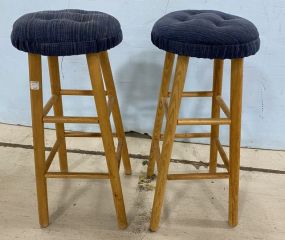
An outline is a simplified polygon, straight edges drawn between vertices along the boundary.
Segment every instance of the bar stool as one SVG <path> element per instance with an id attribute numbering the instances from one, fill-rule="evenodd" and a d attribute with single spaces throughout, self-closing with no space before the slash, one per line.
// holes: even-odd
<path id="1" fill-rule="evenodd" d="M 60 11 L 44 11 L 27 14 L 21 17 L 14 23 L 11 38 L 12 44 L 21 51 L 28 52 L 32 122 L 35 165 L 39 220 L 41 227 L 47 227 L 49 223 L 47 192 L 47 178 L 67 178 L 100 179 L 110 179 L 119 228 L 123 229 L 127 227 L 127 221 L 119 174 L 120 162 L 122 157 L 125 170 L 125 174 L 131 174 L 131 168 L 125 136 L 107 50 L 116 46 L 122 41 L 122 33 L 120 25 L 117 19 L 105 13 L 93 11 L 73 10 L 62 10 Z M 72 172 L 68 171 L 65 137 L 102 137 L 108 169 L 108 173 Z M 91 82 L 92 90 L 61 89 L 59 69 L 58 56 L 66 56 L 86 54 Z M 94 96 L 98 117 L 72 117 L 63 115 L 62 95 L 83 96 Z M 43 108 L 42 82 L 41 55 L 48 56 L 48 60 L 51 88 L 51 97 Z M 55 123 L 56 131 L 56 141 L 46 160 L 45 156 L 44 123 Z M 99 124 L 101 133 L 71 132 L 64 130 L 64 123 L 78 123 Z M 57 152 L 59 156 L 60 172 L 50 172 L 49 168 Z M 112 113 L 117 134 L 113 134 L 109 118 Z M 118 137 L 118 145 L 115 150 L 113 136 Z M 54 111 L 54 116 L 47 115 L 52 107 Z"/>
<path id="2" fill-rule="evenodd" d="M 260 44 L 259 35 L 255 26 L 249 21 L 239 17 L 216 11 L 200 11 L 187 10 L 169 13 L 157 21 L 153 28 L 151 36 L 153 44 L 166 52 L 162 81 L 155 120 L 147 175 L 153 176 L 155 161 L 157 161 L 158 174 L 151 218 L 150 229 L 154 232 L 158 229 L 167 180 L 215 179 L 229 178 L 229 223 L 232 227 L 238 224 L 238 201 L 240 154 L 240 143 L 242 96 L 243 64 L 243 58 L 254 54 L 259 50 Z M 169 166 L 174 138 L 196 138 L 198 137 L 210 137 L 210 156 L 209 173 L 168 174 Z M 183 92 L 189 57 L 214 59 L 213 84 L 213 91 Z M 179 119 L 178 114 L 182 97 L 212 97 L 212 118 L 189 118 Z M 230 110 L 222 98 L 223 59 L 231 59 L 231 85 Z M 176 134 L 176 125 L 211 125 L 211 133 L 194 133 Z M 230 125 L 230 146 L 229 159 L 219 140 L 219 125 Z M 227 169 L 227 173 L 217 173 L 216 168 L 218 151 Z M 175 54 L 178 55 L 172 91 L 168 91 L 174 62 Z M 166 117 L 166 128 L 161 136 L 161 130 L 164 113 Z M 163 143 L 160 153 L 159 141 L 162 136 Z M 224 113 L 226 117 L 220 117 L 220 108 Z"/>

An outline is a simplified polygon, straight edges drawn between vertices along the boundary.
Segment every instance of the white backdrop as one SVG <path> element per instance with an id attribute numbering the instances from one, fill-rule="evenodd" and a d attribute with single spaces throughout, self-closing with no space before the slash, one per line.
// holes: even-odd
<path id="1" fill-rule="evenodd" d="M 175 10 L 186 9 L 215 9 L 244 17 L 254 22 L 259 30 L 261 39 L 261 49 L 257 55 L 247 58 L 245 62 L 242 134 L 242 146 L 272 149 L 285 149 L 285 130 L 284 126 L 285 108 L 285 63 L 284 59 L 285 49 L 285 1 L 279 0 L 242 0 L 238 1 L 232 0 L 225 1 L 207 0 L 95 0 L 0 0 L 0 79 L 1 83 L 0 92 L 0 122 L 27 125 L 31 124 L 30 114 L 28 76 L 27 55 L 14 49 L 10 42 L 10 34 L 13 22 L 21 15 L 30 12 L 41 10 L 75 8 L 103 11 L 116 17 L 120 22 L 123 30 L 124 38 L 123 43 L 110 51 L 110 56 L 117 88 L 121 110 L 126 131 L 137 131 L 143 133 L 151 133 L 154 119 L 164 57 L 164 52 L 153 46 L 150 40 L 150 33 L 154 22 L 164 14 Z M 85 56 L 75 56 L 60 58 L 62 85 L 66 87 L 91 88 L 87 70 Z M 186 89 L 197 90 L 204 90 L 211 89 L 212 79 L 212 64 L 211 60 L 191 59 L 187 79 Z M 65 115 L 88 115 L 95 114 L 92 98 L 80 97 L 76 99 L 68 97 L 64 99 Z M 195 101 L 184 100 L 182 105 L 181 116 L 206 116 L 210 114 L 209 100 Z M 43 76 L 45 87 L 45 99 L 49 98 L 49 90 L 46 58 L 43 58 Z M 224 92 L 225 100 L 229 98 L 229 64 L 227 60 L 225 68 Z M 93 128 L 90 126 L 73 125 L 68 128 L 85 130 Z M 199 131 L 208 129 L 205 127 L 179 129 L 179 131 Z M 227 144 L 227 129 L 222 130 L 222 142 Z"/>

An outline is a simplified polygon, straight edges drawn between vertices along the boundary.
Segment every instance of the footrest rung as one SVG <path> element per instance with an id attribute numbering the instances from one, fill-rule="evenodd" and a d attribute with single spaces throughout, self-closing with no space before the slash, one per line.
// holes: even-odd
<path id="1" fill-rule="evenodd" d="M 99 132 L 89 132 L 75 131 L 71 131 L 69 132 L 65 132 L 65 137 L 102 137 L 102 134 Z M 113 137 L 117 137 L 117 134 L 115 133 L 113 133 Z"/>
<path id="2" fill-rule="evenodd" d="M 63 117 L 49 116 L 45 116 L 47 117 L 43 117 L 43 122 L 48 123 L 88 123 L 90 124 L 99 123 L 99 121 L 98 117 Z"/>
<path id="3" fill-rule="evenodd" d="M 84 179 L 109 179 L 109 174 L 107 173 L 98 173 L 80 172 L 47 172 L 45 175 L 46 178 L 67 178 Z"/>
<path id="4" fill-rule="evenodd" d="M 231 120 L 227 118 L 185 118 L 181 119 L 178 119 L 177 121 L 177 125 L 227 125 L 231 124 Z"/>
<path id="5" fill-rule="evenodd" d="M 191 180 L 208 179 L 224 179 L 229 178 L 229 173 L 195 173 L 192 173 L 188 174 L 168 174 L 167 177 L 168 180 Z"/>
<path id="6" fill-rule="evenodd" d="M 210 137 L 210 133 L 177 133 L 176 135 L 175 133 L 175 138 L 208 138 Z M 160 136 L 160 140 L 163 140 L 164 134 L 161 134 Z"/>
<path id="7" fill-rule="evenodd" d="M 60 91 L 60 95 L 73 96 L 94 96 L 94 94 L 93 90 L 85 90 L 69 89 L 63 89 Z M 105 93 L 106 96 L 108 94 L 106 90 Z"/>
<path id="8" fill-rule="evenodd" d="M 211 97 L 213 96 L 213 92 L 211 91 L 192 91 L 188 92 L 184 92 L 182 93 L 182 97 Z M 168 97 L 172 96 L 171 95 L 171 92 L 168 92 Z"/>

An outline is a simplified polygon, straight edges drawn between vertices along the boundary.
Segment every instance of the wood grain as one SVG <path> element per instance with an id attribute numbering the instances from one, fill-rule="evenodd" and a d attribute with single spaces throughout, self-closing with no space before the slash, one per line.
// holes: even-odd
<path id="1" fill-rule="evenodd" d="M 220 96 L 216 96 L 216 101 L 219 106 L 222 110 L 228 119 L 229 117 L 230 119 L 230 111 L 227 105 L 224 101 L 222 97 Z"/>
<path id="2" fill-rule="evenodd" d="M 191 173 L 187 174 L 168 174 L 167 177 L 168 180 L 195 180 L 212 179 L 222 179 L 229 178 L 229 173 L 213 173 L 215 174 L 207 173 Z"/>
<path id="3" fill-rule="evenodd" d="M 231 120 L 227 118 L 181 118 L 183 119 L 178 119 L 177 122 L 178 125 L 229 125 L 231 122 Z"/>
<path id="4" fill-rule="evenodd" d="M 38 84 L 38 89 L 34 89 L 30 88 L 31 109 L 32 119 L 33 139 L 34 151 L 35 169 L 37 192 L 39 222 L 41 227 L 47 227 L 49 224 L 48 208 L 47 191 L 47 184 L 45 176 L 46 167 L 45 162 L 45 153 L 44 130 L 44 125 L 42 120 L 43 114 L 43 106 L 42 83 L 42 77 L 41 56 L 36 54 L 28 53 L 29 65 L 29 76 L 30 84 Z"/>
<path id="5" fill-rule="evenodd" d="M 61 95 L 74 96 L 95 96 L 92 94 L 94 94 L 92 90 L 86 90 L 70 89 L 62 89 L 60 92 Z M 104 93 L 107 95 L 107 92 Z"/>
<path id="6" fill-rule="evenodd" d="M 223 147 L 220 142 L 219 139 L 216 139 L 215 143 L 217 147 L 219 153 L 223 162 L 224 162 L 224 165 L 229 173 L 230 170 L 229 169 L 229 160 L 226 153 L 223 148 Z"/>
<path id="7" fill-rule="evenodd" d="M 233 59 L 231 62 L 231 93 L 230 102 L 231 119 L 230 134 L 230 152 L 229 156 L 230 164 L 229 192 L 229 224 L 232 226 L 236 226 L 238 223 L 238 207 L 239 185 L 239 179 L 240 157 L 240 149 L 241 127 L 242 99 L 243 65 L 243 59 Z"/>
<path id="8" fill-rule="evenodd" d="M 98 117 L 90 117 L 72 116 L 73 117 L 66 116 L 62 117 L 56 116 L 47 116 L 42 118 L 45 123 L 81 123 L 98 124 L 99 122 L 99 121 Z"/>
<path id="9" fill-rule="evenodd" d="M 223 71 L 224 61 L 220 59 L 215 59 L 214 61 L 213 76 L 213 87 L 212 108 L 212 118 L 220 118 L 220 107 L 219 105 L 216 97 L 221 95 L 222 93 L 222 87 Z M 219 125 L 212 125 L 211 128 L 210 149 L 210 156 L 209 171 L 210 173 L 214 173 L 216 172 L 217 162 L 217 147 L 215 143 L 215 139 L 219 138 Z"/>
<path id="10" fill-rule="evenodd" d="M 94 97 L 99 120 L 100 124 L 99 124 L 102 135 L 103 144 L 105 152 L 106 158 L 110 179 L 113 195 L 114 202 L 117 215 L 118 224 L 119 228 L 124 229 L 128 226 L 126 215 L 121 185 L 118 166 L 116 156 L 114 143 L 112 133 L 111 125 L 109 119 L 107 104 L 104 88 L 104 85 L 101 73 L 100 62 L 99 54 L 87 54 L 87 59 L 89 72 L 93 91 L 94 91 Z"/>
<path id="11" fill-rule="evenodd" d="M 61 89 L 60 78 L 59 70 L 58 57 L 56 56 L 49 56 L 48 59 L 49 71 L 51 87 L 51 94 L 57 96 L 57 101 L 53 104 L 54 114 L 55 117 L 62 117 L 63 113 L 62 98 L 60 94 Z M 58 151 L 59 157 L 60 168 L 62 172 L 67 172 L 68 170 L 67 156 L 66 149 L 66 143 L 64 133 L 64 123 L 60 122 L 56 122 L 58 123 L 55 123 L 57 140 L 59 140 L 60 144 Z"/>
<path id="12" fill-rule="evenodd" d="M 129 156 L 128 151 L 126 139 L 124 130 L 120 111 L 119 106 L 117 95 L 114 82 L 110 63 L 107 51 L 99 53 L 102 71 L 104 78 L 104 80 L 108 94 L 108 96 L 112 97 L 113 99 L 112 115 L 113 117 L 117 135 L 121 140 L 122 142 L 122 158 L 125 171 L 126 176 L 127 175 L 131 175 L 132 170 L 131 169 L 131 165 Z"/>
<path id="13" fill-rule="evenodd" d="M 177 120 L 179 112 L 181 101 L 186 75 L 189 59 L 189 57 L 182 56 L 178 56 L 177 64 L 176 69 L 174 81 L 169 106 L 166 124 L 165 134 L 162 149 L 160 158 L 160 162 L 158 165 L 158 175 L 156 185 L 155 193 L 152 210 L 150 226 L 150 231 L 156 231 L 159 225 L 162 205 L 163 203 L 168 172 L 172 149 L 175 135 Z"/>
<path id="14" fill-rule="evenodd" d="M 211 91 L 192 91 L 188 92 L 184 92 L 182 93 L 182 97 L 211 97 L 213 96 L 213 92 Z M 171 92 L 168 92 L 168 96 L 171 96 Z"/>
<path id="15" fill-rule="evenodd" d="M 162 101 L 161 100 L 166 97 L 168 96 L 168 92 L 173 66 L 175 55 L 172 53 L 166 52 L 164 64 L 164 66 L 160 91 L 158 99 L 158 104 L 156 114 L 152 136 L 152 139 L 150 151 L 150 156 L 148 164 L 147 173 L 147 177 L 151 177 L 154 173 L 155 162 L 158 162 L 160 155 L 160 151 L 159 144 L 161 129 L 163 121 L 164 109 L 164 105 Z"/>
<path id="16" fill-rule="evenodd" d="M 77 179 L 109 179 L 109 174 L 107 173 L 103 173 L 85 172 L 48 172 L 44 175 L 48 178 L 52 178 Z"/>

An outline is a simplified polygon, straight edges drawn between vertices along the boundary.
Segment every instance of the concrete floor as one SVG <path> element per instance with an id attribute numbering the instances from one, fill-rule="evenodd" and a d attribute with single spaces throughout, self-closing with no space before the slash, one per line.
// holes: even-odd
<path id="1" fill-rule="evenodd" d="M 110 187 L 108 180 L 48 180 L 50 227 L 41 230 L 38 224 L 34 177 L 34 171 L 31 128 L 0 124 L 0 240 L 23 239 L 58 239 L 105 239 L 156 239 L 208 239 L 230 240 L 243 239 L 285 240 L 285 151 L 242 149 L 241 153 L 240 214 L 240 223 L 235 229 L 228 228 L 227 215 L 228 185 L 226 180 L 174 181 L 168 182 L 160 229 L 155 233 L 150 233 L 148 229 L 154 191 L 155 182 L 147 183 L 141 181 L 146 171 L 144 163 L 149 153 L 150 139 L 127 137 L 133 171 L 133 176 L 124 176 L 121 168 L 121 176 L 129 227 L 123 231 L 117 229 L 114 207 Z M 106 169 L 102 147 L 99 139 L 73 139 L 68 140 L 70 170 L 100 171 Z M 171 172 L 206 171 L 205 163 L 208 159 L 209 146 L 196 144 L 182 143 L 175 143 Z M 54 131 L 47 129 L 46 134 L 48 147 L 52 145 L 54 138 Z M 58 165 L 56 160 L 51 167 L 56 170 Z M 218 169 L 223 172 L 223 167 Z"/>

